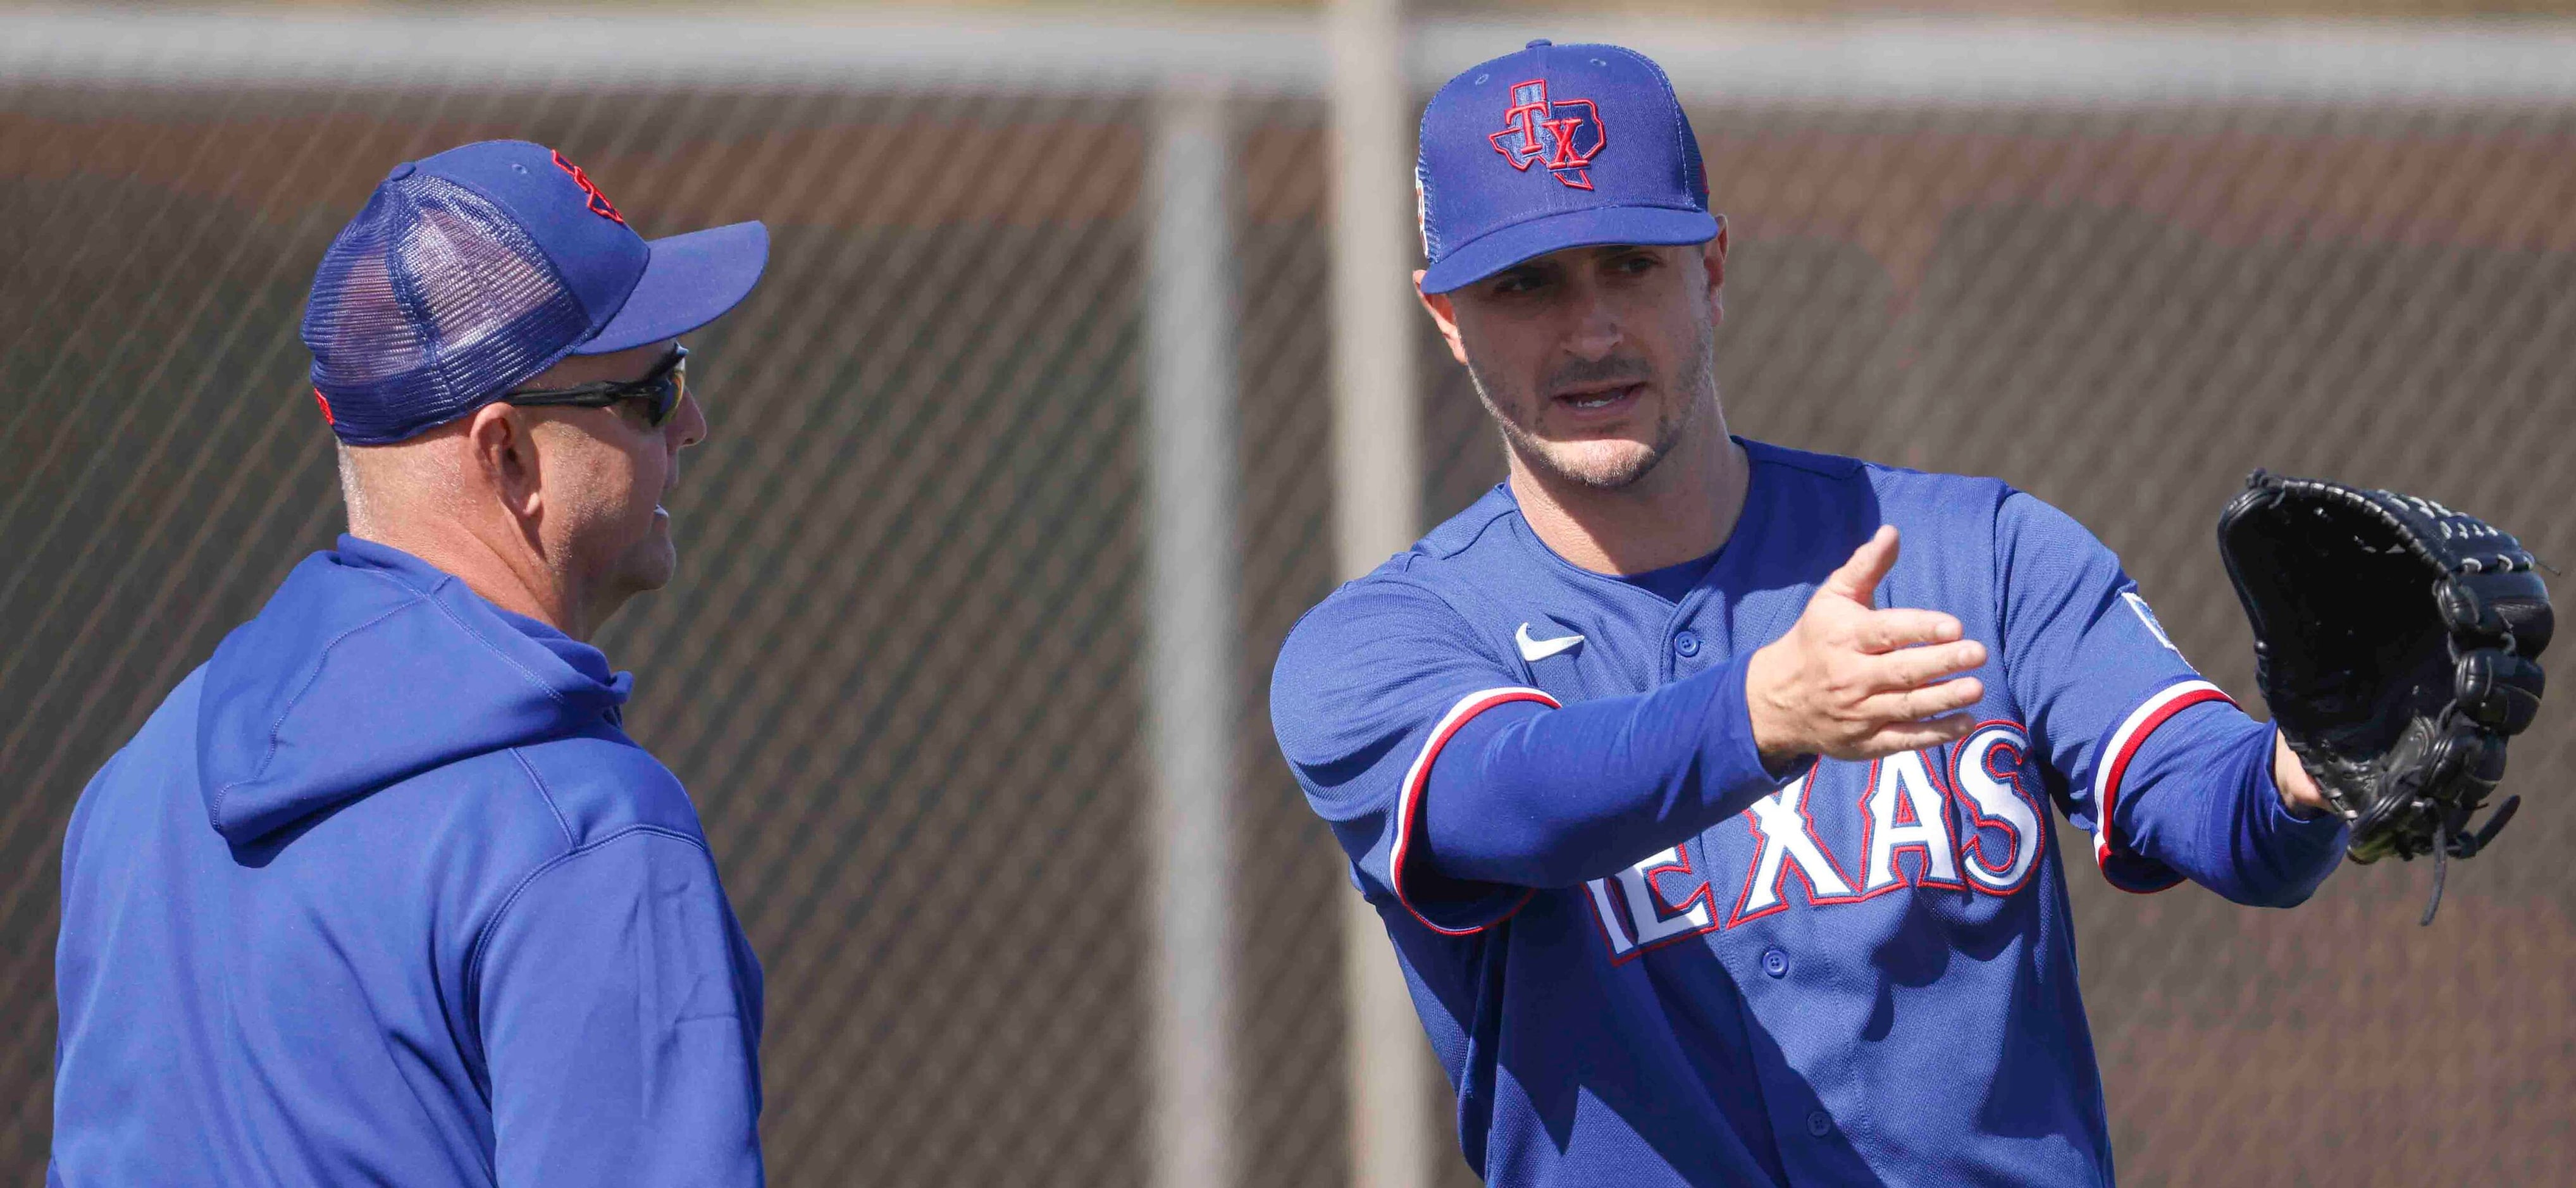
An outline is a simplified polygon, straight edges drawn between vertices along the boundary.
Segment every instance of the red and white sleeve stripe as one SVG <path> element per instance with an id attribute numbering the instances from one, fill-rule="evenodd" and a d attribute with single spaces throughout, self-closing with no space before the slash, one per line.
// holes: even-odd
<path id="1" fill-rule="evenodd" d="M 2136 706 L 2109 738 L 2096 769 L 2091 798 L 2095 817 L 2094 835 L 2097 867 L 2105 867 L 2113 856 L 2113 811 L 2130 763 L 2147 738 L 2164 723 L 2191 706 L 2214 701 L 2234 704 L 2227 694 L 2206 680 L 2184 680 L 2160 689 Z"/>
<path id="2" fill-rule="evenodd" d="M 1535 892 L 1524 895 L 1519 903 L 1493 920 L 1463 929 L 1437 924 L 1420 911 L 1405 890 L 1407 856 L 1420 829 L 1424 793 L 1434 761 L 1457 731 L 1476 715 L 1501 704 L 1520 701 L 1536 702 L 1552 708 L 1562 708 L 1557 700 L 1541 690 L 1524 687 L 1506 687 L 1475 692 L 1459 700 L 1441 716 L 1405 776 L 1400 790 L 1396 833 L 1389 862 L 1389 883 L 1398 901 L 1419 923 L 1444 936 L 1470 936 L 1517 912 Z"/>

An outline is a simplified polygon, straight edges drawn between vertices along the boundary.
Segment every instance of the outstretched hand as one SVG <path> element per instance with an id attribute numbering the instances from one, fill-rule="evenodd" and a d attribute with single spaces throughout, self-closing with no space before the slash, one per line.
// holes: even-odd
<path id="1" fill-rule="evenodd" d="M 1899 537 L 1894 526 L 1883 526 L 1820 586 L 1788 634 L 1755 652 L 1747 671 L 1747 696 L 1755 742 L 1765 762 L 1775 771 L 1801 756 L 1818 755 L 1841 760 L 1864 760 L 1960 739 L 1974 726 L 1974 715 L 1959 712 L 1983 697 L 1982 681 L 1971 677 L 1951 679 L 1986 662 L 1986 645 L 1963 637 L 1962 623 L 1950 614 L 1920 609 L 1875 609 L 1872 594 L 1899 557 Z"/>

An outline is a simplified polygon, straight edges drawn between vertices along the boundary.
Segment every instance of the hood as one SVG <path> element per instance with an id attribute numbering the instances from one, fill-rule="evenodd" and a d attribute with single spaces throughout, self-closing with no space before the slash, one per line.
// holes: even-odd
<path id="1" fill-rule="evenodd" d="M 336 550 L 316 554 L 298 565 L 258 616 L 226 636 L 206 666 L 198 717 L 197 754 L 210 824 L 229 842 L 238 846 L 422 771 L 496 750 L 616 725 L 632 676 L 611 672 L 602 653 L 533 621 L 499 610 L 453 577 L 399 550 L 343 535 Z"/>

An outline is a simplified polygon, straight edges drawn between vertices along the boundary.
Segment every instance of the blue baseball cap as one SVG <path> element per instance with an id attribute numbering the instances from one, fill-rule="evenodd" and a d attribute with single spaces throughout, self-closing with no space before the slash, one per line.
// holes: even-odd
<path id="1" fill-rule="evenodd" d="M 1427 271 L 1420 285 L 1426 293 L 1448 292 L 1535 257 L 1570 247 L 1612 244 L 1667 245 L 1701 243 L 1716 237 L 1720 225 L 1708 208 L 1708 185 L 1695 136 L 1665 74 L 1651 59 L 1619 46 L 1535 41 L 1519 52 L 1482 63 L 1454 77 L 1435 94 L 1423 114 L 1416 178 Z"/>
<path id="2" fill-rule="evenodd" d="M 310 294 L 300 336 L 311 351 L 314 395 L 339 439 L 355 445 L 401 441 L 489 403 L 567 356 L 606 354 L 676 337 L 712 322 L 746 297 L 765 269 L 769 234 L 760 222 L 746 222 L 646 241 L 587 174 L 557 151 L 524 141 L 485 141 L 396 166 L 327 249 Z"/>

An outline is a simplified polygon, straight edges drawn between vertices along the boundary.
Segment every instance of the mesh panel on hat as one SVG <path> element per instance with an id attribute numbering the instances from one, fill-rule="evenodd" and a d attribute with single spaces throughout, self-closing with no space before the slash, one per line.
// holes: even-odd
<path id="1" fill-rule="evenodd" d="M 313 384 L 330 403 L 335 431 L 345 441 L 362 444 L 397 441 L 459 416 L 556 362 L 589 331 L 587 314 L 547 258 L 520 227 L 479 194 L 441 178 L 417 174 L 385 182 L 327 251 L 313 285 L 302 337 L 313 353 Z"/>

